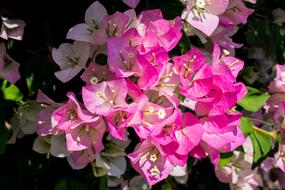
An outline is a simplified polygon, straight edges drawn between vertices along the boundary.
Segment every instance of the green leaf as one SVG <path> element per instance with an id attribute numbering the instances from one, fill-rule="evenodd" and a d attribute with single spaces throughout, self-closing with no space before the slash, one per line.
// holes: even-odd
<path id="1" fill-rule="evenodd" d="M 260 162 L 260 160 L 262 160 L 265 158 L 272 148 L 273 144 L 271 137 L 264 134 L 258 131 L 253 131 L 255 132 L 250 133 L 250 135 L 249 135 L 253 145 L 254 150 L 254 154 L 253 159 L 254 163 Z"/>
<path id="2" fill-rule="evenodd" d="M 254 153 L 253 158 L 254 162 L 257 162 L 262 156 L 262 154 L 260 146 L 258 142 L 258 141 L 253 133 L 251 133 L 250 136 L 251 141 L 254 149 Z"/>
<path id="3" fill-rule="evenodd" d="M 255 131 L 254 134 L 259 143 L 259 144 L 261 148 L 261 152 L 262 150 L 263 155 L 265 155 L 271 150 L 272 146 L 272 138 L 270 137 L 269 136 L 257 131 Z"/>
<path id="4" fill-rule="evenodd" d="M 244 98 L 237 103 L 246 110 L 252 112 L 256 112 L 262 107 L 269 97 L 270 97 L 268 93 L 264 93 L 256 89 L 251 87 L 246 87 L 248 88 L 248 92 Z"/>
<path id="5" fill-rule="evenodd" d="M 11 85 L 7 87 L 7 80 L 5 80 L 2 84 L 1 89 L 3 96 L 4 99 L 7 100 L 18 102 L 19 101 L 23 98 L 23 96 L 21 92 L 18 88 L 18 87 L 13 84 L 9 84 Z"/>
<path id="6" fill-rule="evenodd" d="M 242 117 L 241 119 L 241 123 L 240 128 L 245 136 L 246 135 L 247 135 L 251 133 L 252 131 L 253 133 L 253 121 L 250 120 L 245 117 Z"/>
<path id="7" fill-rule="evenodd" d="M 228 164 L 232 159 L 234 155 L 233 152 L 229 152 L 227 153 L 221 153 L 220 155 L 220 159 L 218 165 L 219 168 L 222 168 Z"/>

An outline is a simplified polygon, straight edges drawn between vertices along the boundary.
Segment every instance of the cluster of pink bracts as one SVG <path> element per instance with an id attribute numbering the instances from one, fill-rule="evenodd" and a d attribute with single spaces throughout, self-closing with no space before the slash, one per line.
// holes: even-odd
<path id="1" fill-rule="evenodd" d="M 81 79 L 87 83 L 82 89 L 82 104 L 78 101 L 72 92 L 68 93 L 68 101 L 64 103 L 56 103 L 46 97 L 43 93 L 39 92 L 37 101 L 41 102 L 42 108 L 38 115 L 38 127 L 37 131 L 40 136 L 65 136 L 66 146 L 74 165 L 79 167 L 95 161 L 99 153 L 104 150 L 104 140 L 105 134 L 109 134 L 115 140 L 125 142 L 129 140 L 128 128 L 132 128 L 135 132 L 140 141 L 133 152 L 128 154 L 132 167 L 145 178 L 150 186 L 166 178 L 176 166 L 184 167 L 189 156 L 196 158 L 203 158 L 209 155 L 213 164 L 217 167 L 219 160 L 220 153 L 232 151 L 246 141 L 239 127 L 241 114 L 234 110 L 234 106 L 246 93 L 246 89 L 243 83 L 237 82 L 236 78 L 243 65 L 242 61 L 229 55 L 228 50 L 222 50 L 215 42 L 212 56 L 207 57 L 195 47 L 183 55 L 170 58 L 168 53 L 177 45 L 182 35 L 181 30 L 183 24 L 179 16 L 173 20 L 165 20 L 159 10 L 150 10 L 144 11 L 137 17 L 133 9 L 123 13 L 117 12 L 112 15 L 108 15 L 105 9 L 99 2 L 95 2 L 88 9 L 85 16 L 85 23 L 79 24 L 70 29 L 66 37 L 76 41 L 72 44 L 63 44 L 52 52 L 54 60 L 62 69 L 54 74 L 63 82 L 69 81 L 84 69 Z M 98 53 L 107 54 L 107 65 L 99 65 L 94 60 Z"/>

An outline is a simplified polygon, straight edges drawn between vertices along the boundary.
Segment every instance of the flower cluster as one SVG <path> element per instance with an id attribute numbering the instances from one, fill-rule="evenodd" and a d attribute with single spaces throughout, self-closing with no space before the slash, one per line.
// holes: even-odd
<path id="1" fill-rule="evenodd" d="M 238 24 L 246 24 L 248 16 L 252 14 L 255 11 L 246 7 L 243 1 L 239 0 L 181 0 L 186 7 L 182 13 L 181 18 L 186 20 L 189 25 L 185 25 L 185 29 L 188 35 L 197 35 L 206 43 L 208 37 L 212 41 L 216 41 L 221 47 L 226 49 L 233 53 L 235 48 L 240 48 L 243 44 L 238 44 L 233 42 L 231 38 L 238 30 Z M 250 0 L 251 3 L 256 3 L 256 0 Z M 196 28 L 193 31 L 192 27 Z"/>
<path id="2" fill-rule="evenodd" d="M 183 24 L 179 16 L 172 20 L 164 19 L 160 10 L 151 10 L 143 11 L 137 17 L 134 10 L 129 10 L 123 13 L 119 12 L 109 15 L 103 6 L 99 2 L 95 2 L 87 9 L 84 22 L 73 27 L 68 31 L 67 38 L 75 41 L 71 44 L 65 43 L 52 51 L 53 60 L 59 65 L 60 70 L 55 73 L 56 77 L 64 83 L 81 73 L 81 78 L 85 83 L 81 92 L 82 103 L 78 101 L 75 94 L 71 92 L 67 93 L 68 101 L 60 103 L 56 103 L 39 91 L 37 100 L 42 107 L 38 114 L 37 133 L 41 136 L 36 140 L 34 149 L 42 153 L 49 152 L 53 155 L 60 157 L 67 156 L 70 163 L 74 168 L 82 168 L 91 162 L 95 173 L 99 176 L 106 174 L 111 177 L 118 177 L 124 173 L 126 163 L 124 150 L 131 140 L 138 138 L 139 141 L 133 152 L 127 155 L 133 168 L 145 178 L 150 186 L 162 180 L 179 168 L 185 172 L 188 157 L 203 158 L 209 155 L 213 164 L 217 167 L 221 153 L 232 151 L 242 144 L 245 140 L 243 134 L 239 128 L 241 115 L 234 108 L 236 103 L 248 92 L 243 84 L 235 80 L 244 63 L 230 54 L 226 49 L 221 50 L 218 44 L 214 43 L 212 56 L 205 56 L 198 48 L 193 48 L 184 55 L 170 57 L 169 53 L 178 43 L 182 35 L 181 31 Z M 98 54 L 105 54 L 107 58 L 107 64 L 100 64 L 95 61 Z M 38 147 L 43 144 L 50 149 L 43 150 Z M 114 154 L 114 147 L 121 153 Z"/>

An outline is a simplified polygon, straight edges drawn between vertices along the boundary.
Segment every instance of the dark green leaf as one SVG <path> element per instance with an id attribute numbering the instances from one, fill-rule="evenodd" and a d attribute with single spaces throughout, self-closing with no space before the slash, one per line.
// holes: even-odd
<path id="1" fill-rule="evenodd" d="M 65 179 L 60 180 L 57 184 L 55 188 L 55 190 L 89 190 L 88 185 L 80 181 L 73 179 L 69 178 L 65 178 Z"/>

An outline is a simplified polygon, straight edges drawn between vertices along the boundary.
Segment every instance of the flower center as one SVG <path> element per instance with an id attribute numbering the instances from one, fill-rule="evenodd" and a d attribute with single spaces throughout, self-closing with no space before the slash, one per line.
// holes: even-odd
<path id="1" fill-rule="evenodd" d="M 196 0 L 195 5 L 194 6 L 199 9 L 204 9 L 207 4 L 205 1 L 206 0 Z"/>

